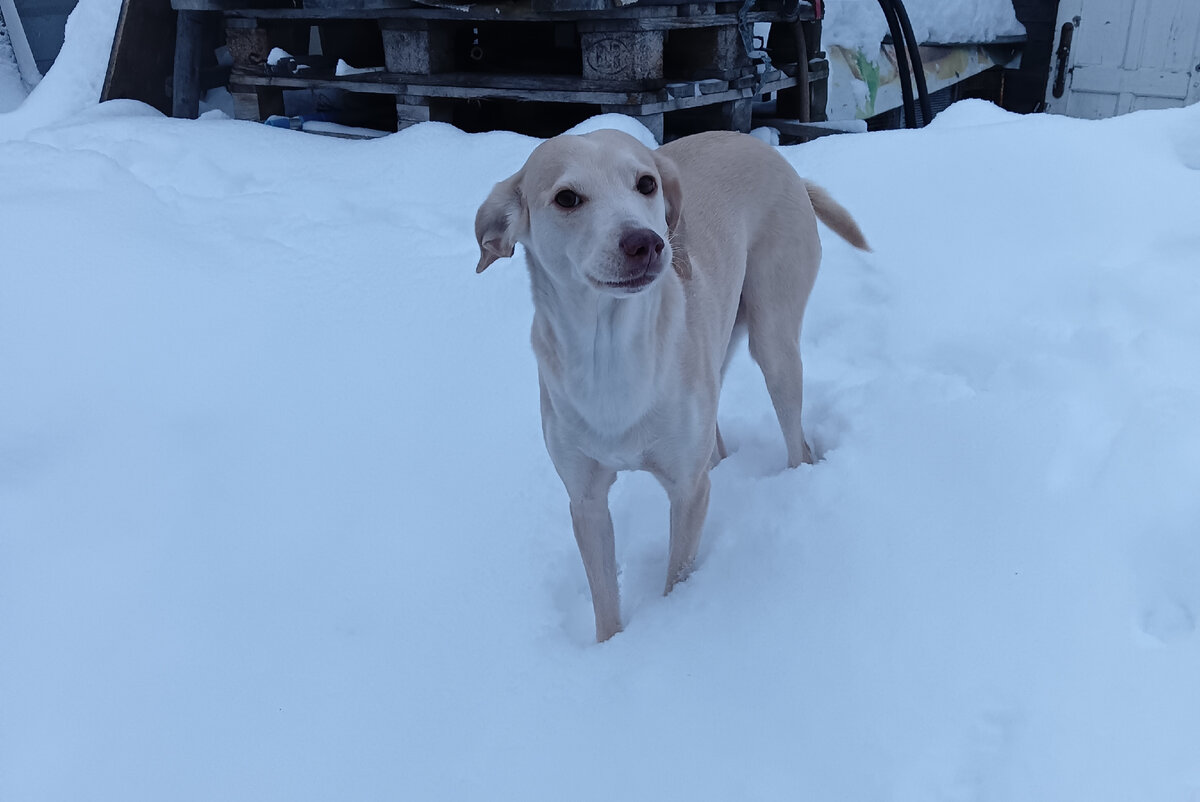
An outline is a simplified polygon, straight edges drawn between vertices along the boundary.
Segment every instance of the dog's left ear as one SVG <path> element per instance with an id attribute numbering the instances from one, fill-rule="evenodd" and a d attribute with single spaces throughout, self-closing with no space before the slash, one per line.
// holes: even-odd
<path id="1" fill-rule="evenodd" d="M 663 190 L 666 207 L 666 216 L 669 232 L 674 239 L 677 228 L 681 222 L 682 208 L 682 196 L 678 168 L 670 158 L 654 151 L 653 155 L 660 177 L 660 184 Z"/>
<path id="2" fill-rule="evenodd" d="M 666 209 L 666 220 L 668 227 L 668 232 L 675 254 L 673 258 L 673 266 L 683 279 L 691 278 L 690 265 L 684 246 L 683 196 L 677 165 L 669 158 L 656 151 L 652 152 L 660 177 L 660 185 L 663 192 Z"/>
<path id="3" fill-rule="evenodd" d="M 528 211 L 518 188 L 523 172 L 519 172 L 497 184 L 477 212 L 475 223 L 475 231 L 480 251 L 476 272 L 480 273 L 498 259 L 512 256 L 521 231 L 528 226 Z"/>

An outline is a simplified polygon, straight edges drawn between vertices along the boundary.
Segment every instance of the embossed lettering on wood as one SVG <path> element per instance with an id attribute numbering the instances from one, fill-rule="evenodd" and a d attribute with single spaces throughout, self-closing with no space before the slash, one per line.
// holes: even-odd
<path id="1" fill-rule="evenodd" d="M 588 79 L 629 80 L 661 79 L 663 75 L 663 31 L 605 31 L 581 34 L 581 43 L 583 51 L 583 76 Z"/>

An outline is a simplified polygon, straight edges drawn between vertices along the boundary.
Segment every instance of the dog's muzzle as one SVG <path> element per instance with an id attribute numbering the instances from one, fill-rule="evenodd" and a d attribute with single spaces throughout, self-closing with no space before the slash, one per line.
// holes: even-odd
<path id="1" fill-rule="evenodd" d="M 651 284 L 662 271 L 665 242 L 657 233 L 648 229 L 632 229 L 623 233 L 619 241 L 619 247 L 623 260 L 618 275 L 596 282 L 605 288 L 635 292 Z"/>

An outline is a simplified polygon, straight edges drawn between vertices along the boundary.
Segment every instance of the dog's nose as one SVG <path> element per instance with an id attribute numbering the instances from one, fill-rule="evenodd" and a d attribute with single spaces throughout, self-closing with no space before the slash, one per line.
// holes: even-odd
<path id="1" fill-rule="evenodd" d="M 620 239 L 620 246 L 630 264 L 647 270 L 664 250 L 664 241 L 659 235 L 648 229 L 636 229 L 625 232 Z"/>

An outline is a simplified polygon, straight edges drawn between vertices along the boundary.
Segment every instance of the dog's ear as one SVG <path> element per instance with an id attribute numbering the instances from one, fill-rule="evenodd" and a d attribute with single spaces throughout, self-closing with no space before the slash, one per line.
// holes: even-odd
<path id="1" fill-rule="evenodd" d="M 685 248 L 686 238 L 684 234 L 683 197 L 678 168 L 670 158 L 654 150 L 653 155 L 660 177 L 660 185 L 663 191 L 669 236 L 674 254 L 672 265 L 681 278 L 691 279 L 690 263 Z"/>
<path id="2" fill-rule="evenodd" d="M 682 220 L 682 193 L 677 165 L 669 158 L 654 150 L 653 155 L 660 177 L 660 184 L 663 190 L 666 209 L 666 216 L 669 232 L 674 238 L 677 228 Z"/>
<path id="3" fill-rule="evenodd" d="M 475 223 L 475 231 L 480 251 L 476 272 L 480 273 L 498 259 L 511 257 L 521 230 L 528 225 L 528 211 L 518 188 L 523 172 L 519 172 L 497 184 L 477 212 Z"/>

